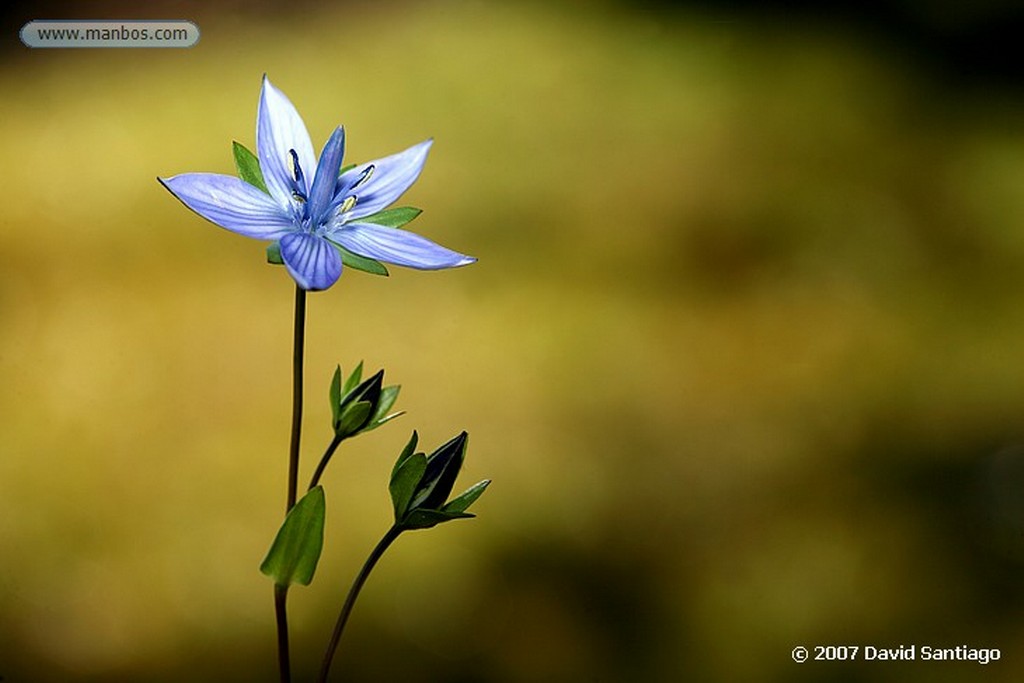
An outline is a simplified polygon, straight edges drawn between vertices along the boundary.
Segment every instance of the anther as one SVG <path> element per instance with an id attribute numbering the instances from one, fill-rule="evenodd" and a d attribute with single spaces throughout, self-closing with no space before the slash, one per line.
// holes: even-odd
<path id="1" fill-rule="evenodd" d="M 358 200 L 357 196 L 351 195 L 344 200 L 339 208 L 339 213 L 344 213 L 352 209 L 356 204 Z"/>
<path id="2" fill-rule="evenodd" d="M 370 179 L 375 169 L 374 165 L 370 165 L 363 171 L 360 177 L 349 189 L 354 189 L 358 187 Z"/>
<path id="3" fill-rule="evenodd" d="M 290 148 L 289 152 L 292 162 L 294 179 L 299 189 L 305 188 L 304 176 L 299 161 L 296 151 Z"/>

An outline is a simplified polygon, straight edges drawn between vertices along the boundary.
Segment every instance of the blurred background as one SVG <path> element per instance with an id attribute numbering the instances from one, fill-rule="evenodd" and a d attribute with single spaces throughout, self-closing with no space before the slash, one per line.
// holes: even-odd
<path id="1" fill-rule="evenodd" d="M 857 4 L 396 1 L 292 3 L 60 3 L 7 6 L 0 65 L 0 254 L 0 674 L 4 681 L 276 681 L 271 583 L 256 571 L 283 514 L 290 407 L 291 280 L 264 262 L 264 245 L 217 228 L 184 209 L 154 178 L 192 171 L 232 173 L 231 140 L 252 146 L 260 78 L 266 72 L 302 112 L 316 148 L 343 122 L 351 163 L 381 157 L 433 136 L 436 141 L 424 174 L 402 201 L 426 209 L 411 229 L 480 260 L 468 269 L 377 278 L 353 271 L 309 301 L 303 482 L 329 439 L 327 391 L 334 365 L 384 367 L 407 416 L 345 445 L 324 477 L 328 495 L 327 545 L 314 585 L 291 592 L 295 680 L 311 680 L 349 582 L 391 520 L 386 477 L 413 428 L 430 449 L 466 428 L 472 440 L 460 487 L 492 477 L 474 520 L 403 535 L 370 578 L 336 657 L 336 680 L 459 683 L 690 681 L 713 682 L 1021 681 L 1024 676 L 1024 80 L 1014 44 L 1024 24 L 1013 3 L 902 2 Z M 200 44 L 188 50 L 27 50 L 16 31 L 32 18 L 188 18 L 202 29 Z M 999 663 L 792 663 L 794 645 L 1000 647 Z"/>

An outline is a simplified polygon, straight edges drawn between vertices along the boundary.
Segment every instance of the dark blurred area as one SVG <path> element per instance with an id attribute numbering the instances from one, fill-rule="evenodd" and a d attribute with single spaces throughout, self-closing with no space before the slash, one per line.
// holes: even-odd
<path id="1" fill-rule="evenodd" d="M 812 0 L 687 0 L 588 3 L 565 0 L 554 3 L 596 12 L 620 9 L 668 18 L 681 12 L 699 14 L 714 22 L 762 22 L 772 25 L 797 25 L 853 33 L 863 44 L 908 61 L 947 85 L 1024 88 L 1024 6 L 1012 0 L 981 0 L 977 2 L 957 2 L 953 0 L 888 0 L 816 2 Z M 186 18 L 211 12 L 290 19 L 325 5 L 320 0 L 225 0 L 213 6 L 194 0 L 159 0 L 142 4 L 121 0 L 90 2 L 59 0 L 41 0 L 37 2 L 7 2 L 0 9 L 3 24 L 8 27 L 3 44 L 8 50 L 23 47 L 10 40 L 19 26 L 32 19 L 137 18 Z M 367 5 L 366 0 L 342 0 L 341 6 Z"/>
<path id="2" fill-rule="evenodd" d="M 645 5 L 656 11 L 697 10 L 725 21 L 738 17 L 776 23 L 792 22 L 844 29 L 853 33 L 867 46 L 909 61 L 942 81 L 952 85 L 971 86 L 981 85 L 1020 88 L 1024 83 L 1024 48 L 1019 38 L 1024 30 L 1024 6 L 1012 0 L 982 0 L 978 2 L 957 2 L 953 0 L 879 0 L 836 2 L 753 0 L 696 0 L 691 2 L 650 2 Z"/>

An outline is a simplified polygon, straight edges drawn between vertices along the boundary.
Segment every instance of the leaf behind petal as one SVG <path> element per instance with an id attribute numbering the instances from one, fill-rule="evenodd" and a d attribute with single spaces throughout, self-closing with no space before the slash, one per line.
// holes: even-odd
<path id="1" fill-rule="evenodd" d="M 268 194 L 269 192 L 264 180 L 258 159 L 249 149 L 237 141 L 233 141 L 233 153 L 236 166 L 239 176 L 242 180 Z"/>
<path id="2" fill-rule="evenodd" d="M 267 246 L 266 253 L 267 263 L 275 265 L 283 265 L 284 263 L 280 248 L 280 243 L 276 241 Z"/>
<path id="3" fill-rule="evenodd" d="M 421 209 L 414 207 L 398 207 L 387 209 L 359 219 L 358 222 L 365 223 L 370 223 L 386 227 L 399 228 L 409 223 L 422 213 Z"/>
<path id="4" fill-rule="evenodd" d="M 331 241 L 331 244 L 339 251 L 344 266 L 348 267 L 375 275 L 388 276 L 389 274 L 385 266 L 376 260 L 354 254 L 335 242 Z"/>

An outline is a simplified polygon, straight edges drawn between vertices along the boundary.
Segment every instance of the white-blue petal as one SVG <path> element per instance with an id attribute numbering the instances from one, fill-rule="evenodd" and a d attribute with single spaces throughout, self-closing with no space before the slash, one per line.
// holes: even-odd
<path id="1" fill-rule="evenodd" d="M 285 265 L 292 277 L 301 288 L 314 291 L 327 289 L 337 281 L 342 272 L 342 262 L 337 249 L 324 238 L 306 233 L 293 232 L 282 237 L 280 241 L 280 252 Z"/>
<path id="2" fill-rule="evenodd" d="M 207 173 L 189 173 L 167 178 L 157 178 L 170 192 L 189 208 L 213 223 L 244 236 L 270 240 L 274 240 L 295 229 L 293 222 L 284 210 L 271 197 L 240 179 L 230 176 Z"/>
<path id="3" fill-rule="evenodd" d="M 344 152 L 344 144 L 345 138 L 343 128 L 339 126 L 334 132 L 322 150 L 309 196 L 309 212 L 315 224 L 323 220 L 330 209 L 338 176 Z"/>
<path id="4" fill-rule="evenodd" d="M 424 165 L 433 140 L 429 139 L 400 152 L 387 157 L 356 166 L 345 173 L 338 180 L 338 191 L 335 203 L 340 204 L 348 195 L 353 194 L 358 197 L 358 202 L 350 213 L 351 219 L 356 219 L 373 214 L 387 207 L 399 198 L 417 179 Z M 365 182 L 350 190 L 349 186 L 357 182 L 369 166 L 374 167 L 370 176 Z"/>
<path id="5" fill-rule="evenodd" d="M 432 270 L 456 267 L 474 263 L 476 259 L 443 247 L 417 234 L 405 230 L 362 223 L 351 223 L 346 225 L 329 236 L 331 239 L 356 254 L 388 263 L 423 270 Z"/>
<path id="6" fill-rule="evenodd" d="M 305 186 L 300 188 L 304 194 L 308 194 L 316 162 L 311 141 L 302 118 L 287 97 L 264 76 L 258 110 L 256 140 L 258 157 L 266 185 L 275 199 L 284 206 L 290 205 L 295 174 L 292 165 L 290 150 L 295 151 L 303 173 Z"/>

